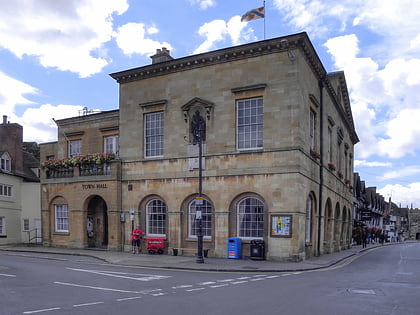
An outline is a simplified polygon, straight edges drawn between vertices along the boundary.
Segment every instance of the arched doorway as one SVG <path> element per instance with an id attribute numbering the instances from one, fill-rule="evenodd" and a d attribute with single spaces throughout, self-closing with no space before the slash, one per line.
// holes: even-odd
<path id="1" fill-rule="evenodd" d="M 87 212 L 87 241 L 88 247 L 101 248 L 107 248 L 108 244 L 108 224 L 107 207 L 106 203 L 102 197 L 98 196 L 94 196 L 88 201 Z"/>

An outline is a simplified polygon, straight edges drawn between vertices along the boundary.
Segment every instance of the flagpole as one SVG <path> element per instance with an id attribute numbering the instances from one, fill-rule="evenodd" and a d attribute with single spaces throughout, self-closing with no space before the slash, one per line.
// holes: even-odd
<path id="1" fill-rule="evenodd" d="M 267 15 L 265 5 L 266 1 L 265 0 L 263 1 L 264 13 L 264 41 L 266 38 L 266 13 Z"/>

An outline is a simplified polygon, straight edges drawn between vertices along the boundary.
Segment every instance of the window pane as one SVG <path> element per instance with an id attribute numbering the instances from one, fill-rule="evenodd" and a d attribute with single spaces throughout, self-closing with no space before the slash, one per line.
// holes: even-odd
<path id="1" fill-rule="evenodd" d="M 147 224 L 147 235 L 157 235 L 166 236 L 166 205 L 161 199 L 155 199 L 150 201 L 147 205 L 147 215 L 148 219 Z"/>
<path id="2" fill-rule="evenodd" d="M 238 149 L 245 149 L 262 148 L 263 144 L 263 105 L 262 98 L 252 98 L 254 99 L 242 100 L 237 101 L 237 143 Z"/>
<path id="3" fill-rule="evenodd" d="M 212 226 L 212 205 L 207 200 L 203 200 L 203 204 L 201 205 L 202 217 L 202 229 L 204 238 L 210 238 L 212 233 L 211 234 Z M 195 199 L 194 201 L 190 203 L 189 212 L 189 237 L 197 237 L 197 229 L 198 229 L 196 217 L 196 211 L 197 207 Z"/>
<path id="4" fill-rule="evenodd" d="M 74 141 L 69 141 L 69 156 L 72 157 L 79 155 L 81 155 L 81 140 L 72 140 Z"/>
<path id="5" fill-rule="evenodd" d="M 55 205 L 55 221 L 56 231 L 59 232 L 68 232 L 68 210 L 67 205 Z"/>
<path id="6" fill-rule="evenodd" d="M 264 230 L 264 207 L 263 203 L 258 199 L 249 197 L 242 200 L 238 203 L 237 214 L 237 231 L 238 237 L 249 238 L 256 238 L 254 237 L 262 238 Z"/>
<path id="7" fill-rule="evenodd" d="M 155 113 L 145 114 L 145 157 L 163 156 L 163 145 L 164 129 L 163 112 L 159 112 Z"/>

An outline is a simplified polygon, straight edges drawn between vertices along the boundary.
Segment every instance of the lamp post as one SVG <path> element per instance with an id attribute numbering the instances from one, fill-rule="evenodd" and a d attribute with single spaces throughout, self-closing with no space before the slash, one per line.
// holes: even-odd
<path id="1" fill-rule="evenodd" d="M 205 139 L 205 135 L 206 127 L 204 118 L 203 118 L 200 113 L 197 109 L 192 118 L 191 127 L 193 138 L 193 144 L 199 144 L 199 177 L 198 196 L 195 201 L 196 209 L 196 216 L 195 216 L 197 232 L 197 256 L 196 263 L 204 263 L 203 254 L 203 240 L 202 217 L 202 207 L 203 203 L 202 190 L 202 144 Z"/>

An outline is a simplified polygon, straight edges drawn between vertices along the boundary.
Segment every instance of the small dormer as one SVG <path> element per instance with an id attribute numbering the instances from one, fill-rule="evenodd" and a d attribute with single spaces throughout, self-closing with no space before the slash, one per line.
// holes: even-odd
<path id="1" fill-rule="evenodd" d="M 0 152 L 0 169 L 1 171 L 10 173 L 12 169 L 11 162 L 11 157 L 9 153 L 7 152 Z"/>

